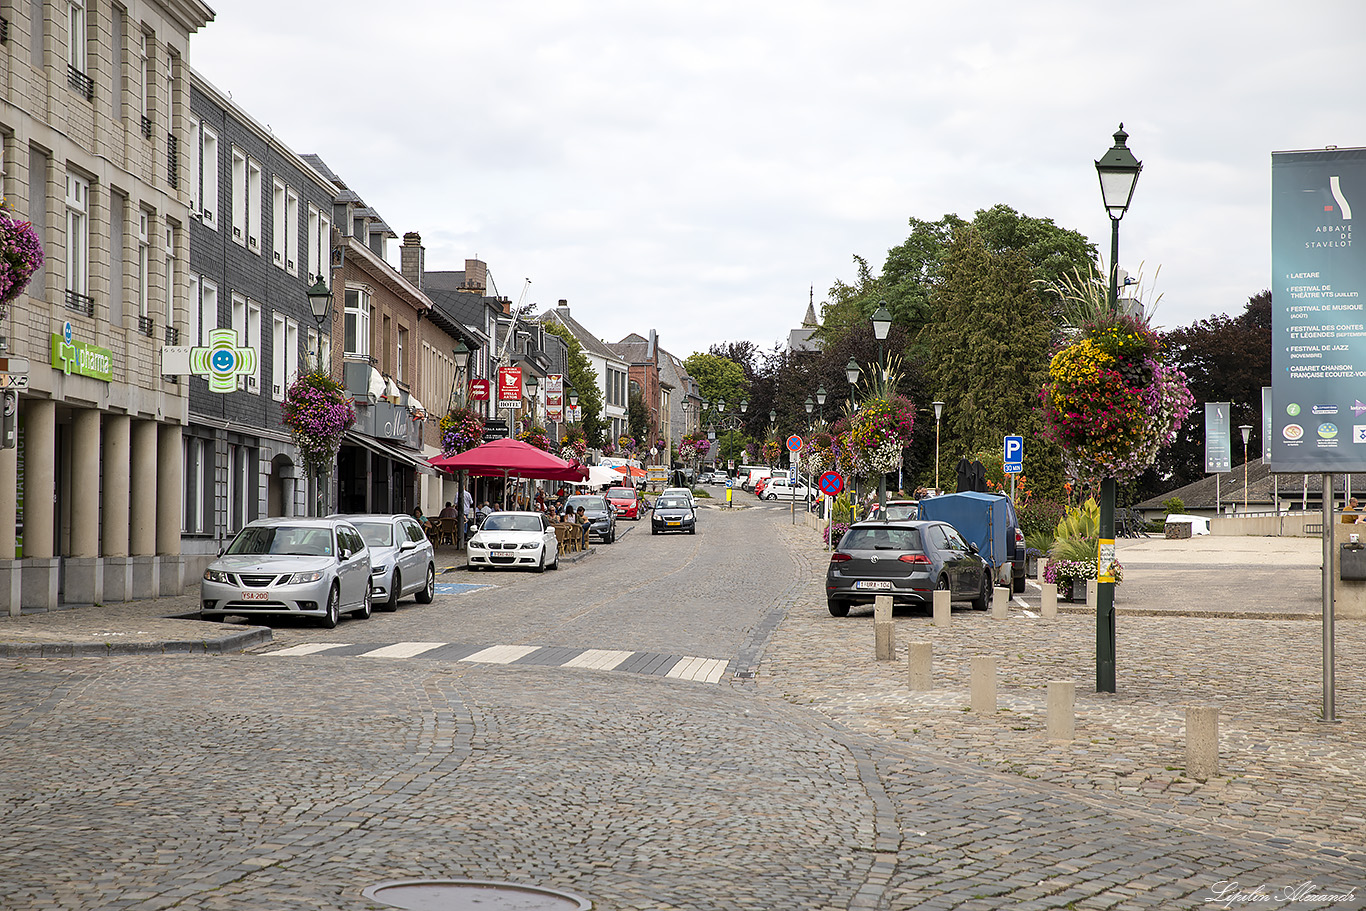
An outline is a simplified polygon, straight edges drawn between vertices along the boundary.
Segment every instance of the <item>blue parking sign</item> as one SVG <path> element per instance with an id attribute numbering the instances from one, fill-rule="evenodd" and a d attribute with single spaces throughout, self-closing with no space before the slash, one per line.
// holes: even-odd
<path id="1" fill-rule="evenodd" d="M 1023 453 L 1023 436 L 1004 436 L 1004 472 L 1008 474 L 1022 473 Z"/>

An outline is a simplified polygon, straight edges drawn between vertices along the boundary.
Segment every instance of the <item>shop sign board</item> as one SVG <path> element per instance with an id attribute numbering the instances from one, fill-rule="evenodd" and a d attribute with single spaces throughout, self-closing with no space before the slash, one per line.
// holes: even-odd
<path id="1" fill-rule="evenodd" d="M 62 333 L 51 333 L 51 364 L 54 369 L 60 370 L 66 375 L 76 374 L 112 383 L 112 351 L 74 338 L 73 328 L 71 322 L 65 322 Z"/>
<path id="2" fill-rule="evenodd" d="M 522 401 L 522 372 L 520 367 L 514 366 L 503 366 L 498 369 L 498 403 L 503 404 L 516 404 Z"/>

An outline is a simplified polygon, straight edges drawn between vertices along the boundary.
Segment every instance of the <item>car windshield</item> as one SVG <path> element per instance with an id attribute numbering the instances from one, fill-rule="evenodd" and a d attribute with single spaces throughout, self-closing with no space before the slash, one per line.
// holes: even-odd
<path id="1" fill-rule="evenodd" d="M 840 550 L 876 550 L 917 551 L 921 550 L 919 530 L 907 528 L 864 527 L 850 529 L 840 543 Z"/>
<path id="2" fill-rule="evenodd" d="M 568 499 L 566 504 L 568 508 L 575 510 L 582 508 L 587 512 L 600 511 L 606 511 L 607 507 L 606 501 L 603 498 L 594 496 L 573 496 Z"/>
<path id="3" fill-rule="evenodd" d="M 917 518 L 918 508 L 915 504 L 889 504 L 886 509 L 886 518 L 890 521 L 913 519 Z"/>
<path id="4" fill-rule="evenodd" d="M 690 491 L 682 488 L 666 489 L 661 495 L 665 497 L 681 497 L 686 498 L 690 496 Z"/>
<path id="5" fill-rule="evenodd" d="M 618 499 L 635 499 L 636 495 L 635 490 L 631 488 L 619 487 L 609 488 L 608 495 L 609 498 Z"/>
<path id="6" fill-rule="evenodd" d="M 328 527 L 286 526 L 260 526 L 244 528 L 236 537 L 226 551 L 227 555 L 288 555 L 331 556 L 333 552 L 332 543 L 332 530 Z"/>
<path id="7" fill-rule="evenodd" d="M 482 527 L 482 531 L 506 531 L 537 532 L 542 530 L 540 519 L 535 516 L 522 515 L 494 514 L 487 518 Z"/>
<path id="8" fill-rule="evenodd" d="M 368 546 L 391 546 L 393 542 L 393 527 L 391 523 L 378 521 L 368 522 L 353 522 Z"/>
<path id="9" fill-rule="evenodd" d="M 685 509 L 689 507 L 688 502 L 680 497 L 661 497 L 655 505 L 657 509 Z"/>

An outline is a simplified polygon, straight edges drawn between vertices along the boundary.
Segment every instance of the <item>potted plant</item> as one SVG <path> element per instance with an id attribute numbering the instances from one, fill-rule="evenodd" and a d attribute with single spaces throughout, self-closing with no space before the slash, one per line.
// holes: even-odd
<path id="1" fill-rule="evenodd" d="M 320 369 L 301 374 L 289 387 L 282 405 L 282 422 L 290 431 L 308 474 L 316 479 L 328 474 L 335 465 L 343 434 L 356 420 L 354 404 L 339 382 Z"/>
<path id="2" fill-rule="evenodd" d="M 33 274 L 44 262 L 44 254 L 40 241 L 30 222 L 14 217 L 0 201 L 0 321 L 8 316 L 10 306 L 27 287 Z"/>

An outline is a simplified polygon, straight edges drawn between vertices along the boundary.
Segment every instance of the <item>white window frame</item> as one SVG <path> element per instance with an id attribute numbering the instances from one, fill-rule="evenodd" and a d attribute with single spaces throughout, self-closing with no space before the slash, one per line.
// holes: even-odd
<path id="1" fill-rule="evenodd" d="M 219 182 L 218 134 L 205 124 L 202 128 L 202 173 L 203 177 L 202 200 L 203 223 L 207 227 L 217 231 L 218 223 Z"/>
<path id="2" fill-rule="evenodd" d="M 152 115 L 151 94 L 151 80 L 152 76 L 151 55 L 151 37 L 145 32 L 141 32 L 140 56 L 141 82 L 140 90 L 141 94 L 141 115 L 150 119 Z"/>
<path id="3" fill-rule="evenodd" d="M 322 336 L 320 352 L 318 329 L 311 327 L 306 330 L 305 355 L 312 363 L 316 357 L 317 365 L 331 365 L 331 337 L 327 335 Z"/>
<path id="4" fill-rule="evenodd" d="M 250 251 L 259 255 L 261 251 L 262 215 L 262 167 L 255 159 L 247 159 L 247 170 L 246 204 L 247 234 L 247 246 Z"/>
<path id="5" fill-rule="evenodd" d="M 272 191 L 272 207 L 273 229 L 272 248 L 274 265 L 284 269 L 285 257 L 285 185 L 278 180 L 273 180 Z"/>
<path id="6" fill-rule="evenodd" d="M 204 345 L 208 338 L 209 331 L 219 327 L 218 289 L 216 283 L 206 278 L 201 277 L 200 286 L 200 297 L 199 344 Z"/>
<path id="7" fill-rule="evenodd" d="M 321 214 L 317 207 L 310 203 L 307 206 L 307 251 L 308 255 L 306 279 L 311 284 L 320 273 L 319 264 L 319 242 Z"/>
<path id="8" fill-rule="evenodd" d="M 280 314 L 276 313 L 272 315 L 272 398 L 276 401 L 283 401 L 287 382 L 285 349 L 286 319 Z"/>
<path id="9" fill-rule="evenodd" d="M 299 342 L 299 330 L 298 323 L 292 319 L 286 319 L 285 324 L 285 348 L 284 365 L 286 382 L 292 383 L 300 371 Z"/>
<path id="10" fill-rule="evenodd" d="M 409 337 L 409 329 L 401 324 L 396 326 L 395 336 L 396 354 L 394 374 L 398 382 L 406 384 L 405 373 L 405 350 Z"/>
<path id="11" fill-rule="evenodd" d="M 234 345 L 246 347 L 249 343 L 247 316 L 247 298 L 240 293 L 231 292 L 231 328 L 234 334 Z M 246 378 L 239 374 L 236 378 L 238 390 L 246 389 Z"/>
<path id="12" fill-rule="evenodd" d="M 187 317 L 186 336 L 183 343 L 188 346 L 194 347 L 201 346 L 200 330 L 201 312 L 200 287 L 200 276 L 192 272 L 189 276 L 189 294 L 187 302 Z"/>
<path id="13" fill-rule="evenodd" d="M 67 173 L 66 178 L 67 241 L 66 258 L 66 289 L 83 295 L 89 296 L 90 260 L 89 210 L 91 183 L 78 175 Z"/>
<path id="14" fill-rule="evenodd" d="M 246 388 L 250 393 L 259 395 L 261 382 L 261 359 L 259 355 L 262 348 L 262 307 L 256 300 L 248 299 L 247 304 L 247 346 L 257 353 L 254 372 L 246 378 Z"/>
<path id="15" fill-rule="evenodd" d="M 294 189 L 286 186 L 286 270 L 289 275 L 298 276 L 299 250 L 300 198 Z"/>
<path id="16" fill-rule="evenodd" d="M 175 226 L 168 223 L 164 233 L 165 237 L 165 294 L 166 306 L 165 325 L 168 329 L 175 326 L 176 292 L 176 249 L 177 232 Z"/>
<path id="17" fill-rule="evenodd" d="M 344 292 L 344 356 L 366 357 L 370 355 L 371 332 L 370 328 L 372 306 L 368 289 L 357 287 L 347 287 Z M 356 343 L 353 347 L 350 342 L 353 336 Z M 348 328 L 348 324 L 354 324 L 354 330 Z"/>
<path id="18" fill-rule="evenodd" d="M 247 155 L 234 145 L 231 150 L 232 224 L 232 240 L 242 246 L 246 246 L 246 233 L 248 192 L 247 187 Z"/>
<path id="19" fill-rule="evenodd" d="M 138 247 L 137 258 L 138 282 L 136 290 L 139 316 L 145 318 L 149 316 L 151 291 L 150 262 L 150 235 L 151 213 L 144 209 L 139 209 Z"/>
<path id="20" fill-rule="evenodd" d="M 197 117 L 190 117 L 190 139 L 189 150 L 190 212 L 193 217 L 202 217 L 201 204 L 201 172 L 200 165 L 202 154 L 202 143 L 201 122 Z"/>
<path id="21" fill-rule="evenodd" d="M 84 75 L 88 74 L 88 17 L 85 0 L 69 0 L 68 30 L 68 64 L 75 70 Z"/>

